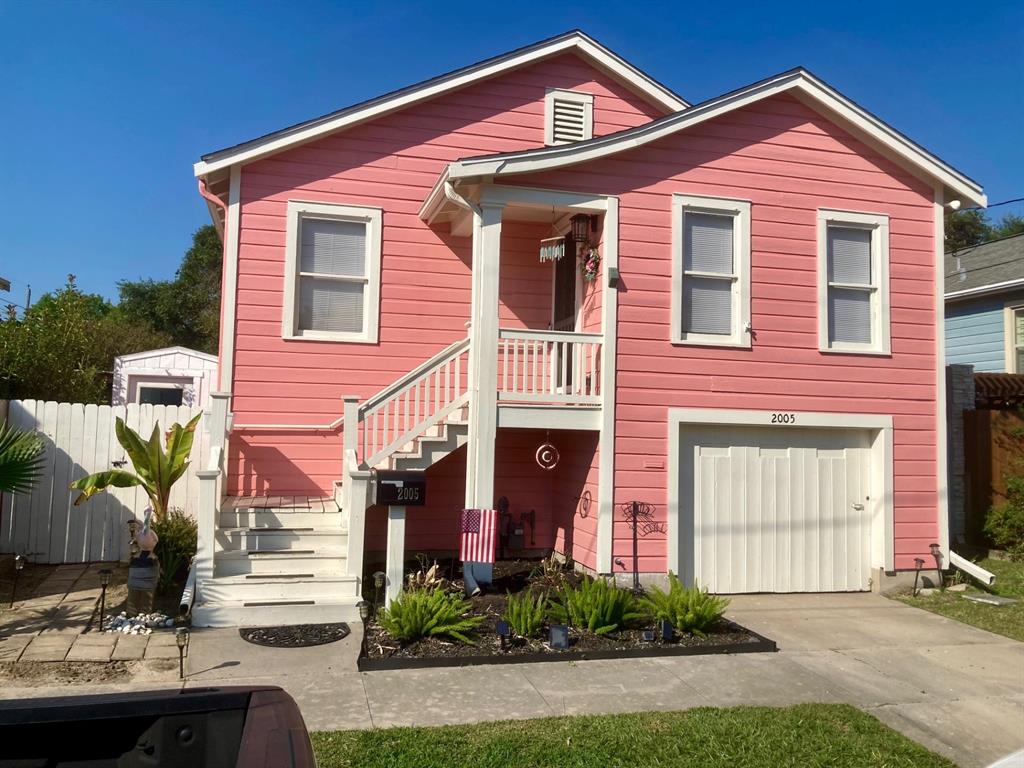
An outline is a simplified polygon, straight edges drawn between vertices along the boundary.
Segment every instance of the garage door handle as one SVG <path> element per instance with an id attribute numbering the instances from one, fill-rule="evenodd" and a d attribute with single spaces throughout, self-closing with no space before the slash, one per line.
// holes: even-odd
<path id="1" fill-rule="evenodd" d="M 858 503 L 852 503 L 852 508 L 857 511 L 863 511 L 865 508 L 864 504 Z"/>

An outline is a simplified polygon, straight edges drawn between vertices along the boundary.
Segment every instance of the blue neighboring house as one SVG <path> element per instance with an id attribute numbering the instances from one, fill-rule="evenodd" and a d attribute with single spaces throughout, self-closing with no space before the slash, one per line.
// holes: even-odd
<path id="1" fill-rule="evenodd" d="M 977 372 L 1010 373 L 1024 373 L 1024 233 L 945 254 L 945 312 L 946 364 L 971 364 Z"/>

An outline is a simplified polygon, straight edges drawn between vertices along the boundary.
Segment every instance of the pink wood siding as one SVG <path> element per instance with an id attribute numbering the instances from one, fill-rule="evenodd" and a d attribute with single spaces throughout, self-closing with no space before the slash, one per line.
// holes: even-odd
<path id="1" fill-rule="evenodd" d="M 598 432 L 571 432 L 553 432 L 551 439 L 560 452 L 560 461 L 554 472 L 554 499 L 559 506 L 554 512 L 556 527 L 555 550 L 592 570 L 596 569 L 598 494 Z M 589 510 L 585 509 L 581 499 L 585 493 L 589 493 L 591 498 Z"/>
<path id="2" fill-rule="evenodd" d="M 470 300 L 470 241 L 427 228 L 416 213 L 445 164 L 462 156 L 532 148 L 543 144 L 543 100 L 547 87 L 574 88 L 594 93 L 595 135 L 635 126 L 659 115 L 658 111 L 577 57 L 567 54 L 404 110 L 350 130 L 243 167 L 241 177 L 241 217 L 233 407 L 236 423 L 330 423 L 341 414 L 341 394 L 372 395 L 453 341 L 465 336 Z M 281 340 L 286 203 L 289 199 L 376 206 L 383 208 L 383 242 L 380 343 L 373 345 Z M 340 473 L 340 436 L 266 432 L 233 435 L 228 489 L 281 493 L 328 492 Z M 538 270 L 525 270 L 529 248 L 525 240 L 513 245 L 517 227 L 509 226 L 508 238 L 512 248 L 502 300 L 502 322 L 547 328 L 551 289 L 540 290 Z"/>
<path id="3" fill-rule="evenodd" d="M 936 381 L 933 215 L 933 190 L 794 99 L 780 96 L 710 122 L 647 147 L 545 176 L 515 178 L 511 183 L 620 195 L 620 283 L 618 332 L 615 503 L 638 499 L 654 503 L 664 520 L 667 500 L 667 407 L 692 407 L 892 414 L 895 428 L 894 501 L 896 567 L 909 569 L 937 538 Z M 671 195 L 676 192 L 740 198 L 752 201 L 752 323 L 757 336 L 751 351 L 670 345 Z M 817 350 L 816 211 L 820 206 L 890 215 L 891 357 L 823 354 Z M 641 543 L 641 571 L 665 570 L 665 542 L 661 540 Z M 615 522 L 615 553 L 627 560 L 629 528 Z"/>

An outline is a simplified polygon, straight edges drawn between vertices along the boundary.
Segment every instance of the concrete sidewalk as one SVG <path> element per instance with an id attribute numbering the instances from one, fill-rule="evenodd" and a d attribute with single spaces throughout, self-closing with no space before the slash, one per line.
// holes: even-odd
<path id="1" fill-rule="evenodd" d="M 340 643 L 305 649 L 270 649 L 244 643 L 236 630 L 198 630 L 193 633 L 188 663 L 188 687 L 239 684 L 279 684 L 298 701 L 310 730 L 444 724 L 560 715 L 684 709 L 697 706 L 786 705 L 802 702 L 846 702 L 860 707 L 917 741 L 965 766 L 981 766 L 1024 746 L 1024 645 L 878 596 L 848 594 L 736 597 L 728 613 L 733 619 L 779 642 L 779 654 L 762 654 L 516 665 L 364 673 L 355 670 L 359 631 Z M 41 689 L 19 690 L 0 695 L 55 695 Z"/>

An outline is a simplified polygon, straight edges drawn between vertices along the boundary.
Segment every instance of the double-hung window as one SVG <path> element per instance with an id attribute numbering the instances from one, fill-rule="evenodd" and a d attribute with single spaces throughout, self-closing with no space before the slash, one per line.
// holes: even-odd
<path id="1" fill-rule="evenodd" d="M 381 210 L 375 208 L 290 201 L 288 207 L 285 292 L 283 326 L 283 337 L 373 343 L 378 340 L 381 243 Z"/>
<path id="2" fill-rule="evenodd" d="M 673 196 L 673 277 L 671 333 L 673 343 L 699 344 L 750 347 L 750 202 L 746 201 L 678 194 Z"/>
<path id="3" fill-rule="evenodd" d="M 822 351 L 877 354 L 888 354 L 890 350 L 888 256 L 889 225 L 887 216 L 820 209 L 818 216 L 819 347 Z"/>
<path id="4" fill-rule="evenodd" d="M 1007 316 L 1007 322 L 1006 333 L 1007 341 L 1006 372 L 1024 374 L 1024 306 L 1011 306 L 1006 308 Z"/>

